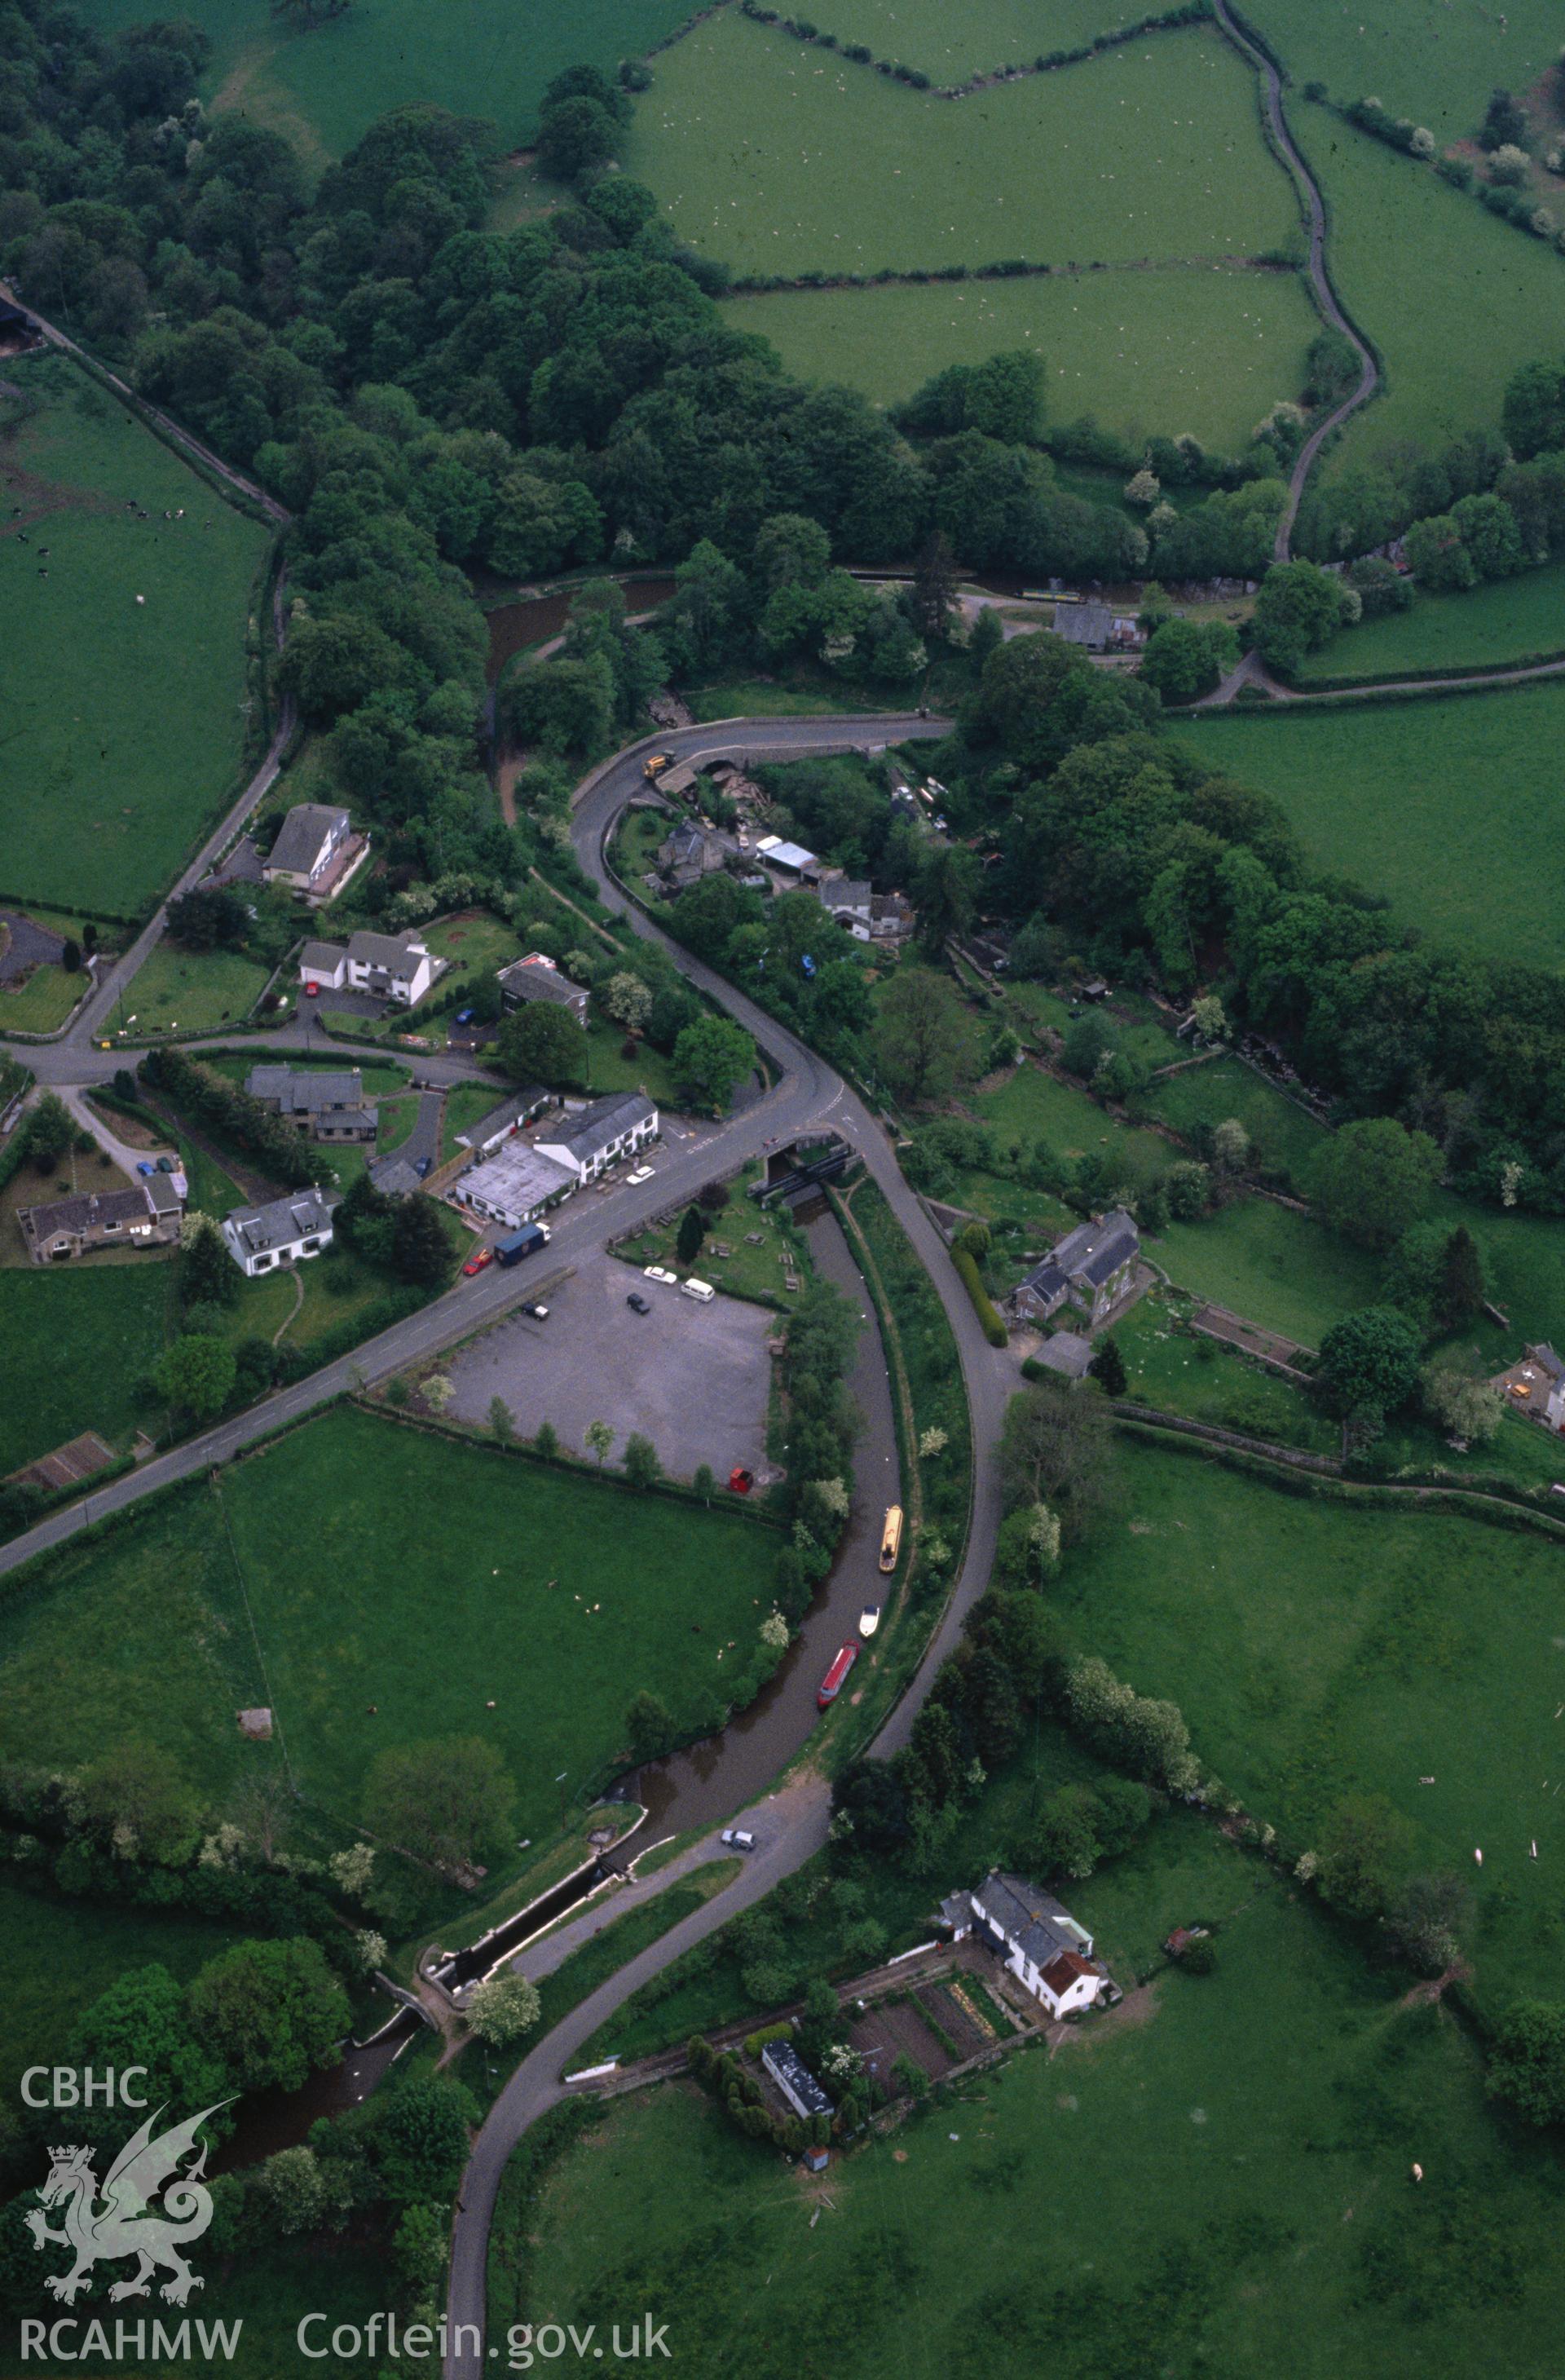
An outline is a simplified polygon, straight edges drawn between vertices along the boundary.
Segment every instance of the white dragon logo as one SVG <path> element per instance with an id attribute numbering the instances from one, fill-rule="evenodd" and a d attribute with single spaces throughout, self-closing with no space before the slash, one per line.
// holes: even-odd
<path id="1" fill-rule="evenodd" d="M 151 2276 L 161 2267 L 171 2275 L 159 2292 L 164 2300 L 180 2306 L 203 2284 L 178 2251 L 205 2233 L 213 2214 L 211 2193 L 201 2183 L 206 2156 L 205 2146 L 186 2174 L 177 2172 L 179 2161 L 194 2148 L 200 2127 L 225 2100 L 152 2137 L 163 2108 L 148 2118 L 117 2155 L 100 2192 L 92 2167 L 93 2150 L 73 2144 L 51 2149 L 51 2170 L 39 2193 L 43 2209 L 65 2204 L 64 2228 L 51 2230 L 42 2211 L 34 2209 L 25 2216 L 37 2251 L 52 2243 L 71 2248 L 77 2260 L 69 2273 L 46 2277 L 45 2288 L 68 2304 L 90 2282 L 94 2264 L 134 2256 L 139 2260 L 136 2274 L 108 2289 L 111 2301 L 150 2295 Z M 161 2189 L 164 2221 L 147 2212 Z"/>

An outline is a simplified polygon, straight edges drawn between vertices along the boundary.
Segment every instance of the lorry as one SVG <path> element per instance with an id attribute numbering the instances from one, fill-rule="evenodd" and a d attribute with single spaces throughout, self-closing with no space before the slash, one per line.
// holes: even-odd
<path id="1" fill-rule="evenodd" d="M 495 1245 L 494 1253 L 497 1262 L 503 1267 L 509 1267 L 534 1254 L 548 1244 L 551 1235 L 547 1227 L 537 1223 L 528 1223 L 500 1240 Z"/>

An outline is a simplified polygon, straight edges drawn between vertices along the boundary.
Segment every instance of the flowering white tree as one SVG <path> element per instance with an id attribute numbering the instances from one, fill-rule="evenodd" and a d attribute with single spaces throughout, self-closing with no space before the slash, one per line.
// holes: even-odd
<path id="1" fill-rule="evenodd" d="M 472 2032 L 491 2046 L 503 2046 L 529 2030 L 540 2019 L 541 2005 L 537 1987 L 529 1979 L 514 1973 L 491 1977 L 476 1986 L 464 2010 Z"/>
<path id="2" fill-rule="evenodd" d="M 790 1631 L 787 1620 L 781 1611 L 774 1609 L 761 1621 L 759 1632 L 762 1641 L 769 1648 L 780 1651 L 785 1648 L 789 1641 Z"/>
<path id="3" fill-rule="evenodd" d="M 948 1433 L 940 1426 L 931 1426 L 921 1433 L 918 1444 L 918 1451 L 921 1458 L 931 1459 L 940 1455 L 944 1450 L 948 1442 Z"/>

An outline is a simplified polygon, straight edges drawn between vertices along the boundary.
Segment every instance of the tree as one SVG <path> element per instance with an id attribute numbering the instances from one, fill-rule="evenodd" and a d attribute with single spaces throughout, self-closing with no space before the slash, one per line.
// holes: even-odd
<path id="1" fill-rule="evenodd" d="M 717 1480 L 710 1463 L 702 1463 L 697 1466 L 691 1481 L 692 1491 L 705 1503 L 709 1505 L 717 1490 Z"/>
<path id="2" fill-rule="evenodd" d="M 416 2204 L 454 2196 L 469 2155 L 469 2132 L 479 2114 L 472 2094 L 452 2077 L 435 2074 L 374 2096 L 366 2135 L 384 2194 L 399 2204 Z"/>
<path id="3" fill-rule="evenodd" d="M 540 115 L 537 149 L 538 160 L 542 172 L 552 179 L 569 181 L 611 155 L 615 140 L 615 126 L 606 109 L 596 99 L 581 96 L 565 99 Z"/>
<path id="4" fill-rule="evenodd" d="M 188 1306 L 199 1304 L 231 1305 L 236 1300 L 242 1276 L 234 1262 L 216 1220 L 193 1208 L 183 1217 L 180 1227 L 178 1278 L 181 1301 Z"/>
<path id="5" fill-rule="evenodd" d="M 1440 1326 L 1448 1331 L 1457 1330 L 1480 1314 L 1486 1302 L 1486 1285 L 1482 1255 L 1465 1225 L 1459 1225 L 1446 1242 L 1435 1299 L 1435 1312 Z"/>
<path id="6" fill-rule="evenodd" d="M 1157 688 L 1166 705 L 1188 703 L 1211 691 L 1239 657 L 1238 639 L 1225 622 L 1202 624 L 1176 617 L 1158 627 L 1150 637 L 1142 657 L 1140 675 Z"/>
<path id="7" fill-rule="evenodd" d="M 172 1406 L 187 1412 L 199 1421 L 218 1413 L 233 1391 L 237 1372 L 235 1350 L 223 1339 L 200 1333 L 184 1335 L 174 1342 L 152 1368 L 152 1378 L 160 1396 Z"/>
<path id="8" fill-rule="evenodd" d="M 1059 1517 L 1065 1536 L 1079 1539 L 1108 1503 L 1112 1482 L 1112 1420 L 1102 1402 L 1042 1384 L 1023 1390 L 1007 1406 L 1001 1444 L 1001 1479 L 1008 1508 L 1045 1504 Z"/>
<path id="9" fill-rule="evenodd" d="M 572 1016 L 557 1005 L 537 1002 L 523 1004 L 502 1020 L 496 1038 L 496 1054 L 501 1067 L 515 1082 L 540 1082 L 552 1086 L 585 1086 L 588 1059 L 588 1038 Z"/>
<path id="10" fill-rule="evenodd" d="M 1242 1122 L 1235 1118 L 1227 1118 L 1219 1123 L 1212 1134 L 1212 1155 L 1219 1171 L 1226 1175 L 1243 1172 L 1250 1158 L 1251 1147 L 1249 1135 Z"/>
<path id="11" fill-rule="evenodd" d="M 230 2088 L 224 2069 L 193 2030 L 186 1991 L 163 1964 L 152 1963 L 123 1972 L 73 2022 L 65 2046 L 71 2064 L 102 2071 L 140 2065 L 148 2070 L 142 2088 L 152 2106 L 174 2103 L 187 2111 L 215 2104 Z M 112 2135 L 117 2148 L 123 2136 L 123 2112 L 113 2108 L 73 2111 L 73 2121 L 86 2125 L 90 2140 Z M 218 2116 L 214 2127 L 221 2131 L 229 2128 L 227 2116 Z"/>
<path id="12" fill-rule="evenodd" d="M 393 1268 L 400 1279 L 414 1285 L 432 1287 L 444 1283 L 453 1269 L 453 1255 L 439 1212 L 431 1202 L 419 1194 L 398 1199 L 393 1231 Z"/>
<path id="13" fill-rule="evenodd" d="M 612 977 L 599 996 L 604 1011 L 628 1032 L 643 1031 L 652 1007 L 654 996 L 650 986 L 639 976 L 622 970 Z"/>
<path id="14" fill-rule="evenodd" d="M 912 898 L 918 919 L 920 941 L 930 956 L 937 956 L 950 939 L 962 937 L 971 925 L 977 901 L 979 870 L 975 855 L 959 844 L 937 841 L 928 846 L 913 884 Z"/>
<path id="15" fill-rule="evenodd" d="M 515 1802 L 515 1789 L 499 1750 L 480 1738 L 442 1738 L 386 1749 L 373 1762 L 365 1785 L 365 1820 L 374 1832 L 450 1875 L 470 1867 L 485 1850 L 499 1845 L 510 1829 Z"/>
<path id="16" fill-rule="evenodd" d="M 1333 1326 L 1322 1336 L 1317 1373 L 1340 1413 L 1376 1423 L 1406 1402 L 1417 1379 L 1419 1340 L 1414 1325 L 1392 1307 L 1365 1308 Z"/>
<path id="17" fill-rule="evenodd" d="M 1565 2122 L 1565 2003 L 1528 1998 L 1512 2004 L 1496 2033 L 1487 2070 L 1487 2088 L 1530 2122 L 1538 2126 Z"/>
<path id="18" fill-rule="evenodd" d="M 1442 1428 L 1472 1443 L 1487 1443 L 1497 1436 L 1503 1417 L 1505 1399 L 1501 1391 L 1484 1379 L 1466 1375 L 1449 1365 L 1431 1365 L 1421 1374 L 1421 1388 L 1426 1409 Z"/>
<path id="19" fill-rule="evenodd" d="M 1359 1795 L 1341 1800 L 1328 1814 L 1317 1849 L 1316 1877 L 1323 1896 L 1356 1917 L 1377 1916 L 1390 1901 L 1400 1870 L 1405 1866 L 1414 1839 L 1410 1822 L 1381 1795 Z"/>
<path id="20" fill-rule="evenodd" d="M 1386 1937 L 1396 1953 L 1425 1973 L 1439 1974 L 1452 1965 L 1460 1955 L 1460 1933 L 1468 1914 L 1469 1896 L 1462 1879 L 1451 1873 L 1413 1876 L 1394 1898 L 1382 1921 Z"/>
<path id="21" fill-rule="evenodd" d="M 956 609 L 956 582 L 955 561 L 949 541 L 941 531 L 936 530 L 927 539 L 916 558 L 912 597 L 913 617 L 919 636 L 928 644 L 944 644 L 949 637 L 952 616 Z"/>
<path id="22" fill-rule="evenodd" d="M 643 1434 L 632 1432 L 627 1438 L 623 1457 L 623 1465 L 627 1481 L 636 1488 L 645 1491 L 656 1484 L 662 1475 L 662 1466 L 652 1441 Z"/>
<path id="23" fill-rule="evenodd" d="M 189 1856 L 199 1837 L 202 1805 L 171 1754 L 142 1737 L 131 1737 L 103 1752 L 81 1772 L 76 1785 L 82 1823 L 124 1859 L 177 1865 Z"/>
<path id="24" fill-rule="evenodd" d="M 317 1943 L 301 1937 L 283 1940 L 249 1940 L 235 1944 L 201 1968 L 189 1990 L 191 2019 L 198 2034 L 225 2066 L 242 2090 L 299 2090 L 312 2068 L 329 2065 L 348 2025 L 348 2002 Z"/>
<path id="25" fill-rule="evenodd" d="M 615 1433 L 612 1426 L 602 1420 L 594 1420 L 588 1427 L 584 1434 L 584 1443 L 595 1455 L 601 1468 L 613 1442 Z"/>
<path id="26" fill-rule="evenodd" d="M 625 1725 L 632 1759 L 637 1764 L 658 1759 L 668 1750 L 674 1740 L 675 1730 L 672 1714 L 659 1696 L 645 1688 L 633 1697 L 626 1709 Z"/>
<path id="27" fill-rule="evenodd" d="M 1344 1235 L 1371 1247 L 1389 1248 L 1424 1214 L 1445 1169 L 1436 1142 L 1423 1132 L 1409 1131 L 1390 1117 L 1377 1117 L 1348 1123 L 1324 1140 L 1309 1175 L 1310 1200 L 1323 1221 Z"/>
<path id="28" fill-rule="evenodd" d="M 80 972 L 82 962 L 81 946 L 72 938 L 67 937 L 63 941 L 61 954 L 61 965 L 67 975 Z"/>
<path id="29" fill-rule="evenodd" d="M 693 1203 L 685 1210 L 679 1224 L 675 1245 L 675 1255 L 678 1262 L 687 1268 L 695 1262 L 704 1240 L 706 1229 L 706 1219 L 698 1206 Z"/>
<path id="30" fill-rule="evenodd" d="M 514 1441 L 516 1434 L 515 1420 L 511 1410 L 501 1396 L 497 1394 L 491 1401 L 488 1416 L 491 1432 L 496 1443 L 501 1446 L 508 1446 Z"/>
<path id="31" fill-rule="evenodd" d="M 251 923 L 243 897 L 233 887 L 197 888 L 170 903 L 167 913 L 167 932 L 170 940 L 193 952 L 208 952 L 220 948 L 238 949 L 244 944 Z"/>
<path id="32" fill-rule="evenodd" d="M 350 2185 L 350 2172 L 344 2160 L 335 2159 L 325 2168 L 312 2148 L 303 2144 L 279 2151 L 265 2160 L 250 2180 L 250 2187 L 263 2209 L 265 2224 L 285 2236 L 311 2233 L 327 2227 L 339 2228 L 348 2213 L 348 2200 L 343 2185 Z"/>
<path id="33" fill-rule="evenodd" d="M 491 1977 L 475 1986 L 463 2010 L 472 2032 L 488 2044 L 501 2047 L 537 2025 L 542 2009 L 537 1985 L 529 1979 L 515 1973 Z"/>
<path id="34" fill-rule="evenodd" d="M 1504 146 L 1524 146 L 1529 135 L 1528 122 L 1524 112 L 1508 89 L 1497 87 L 1492 91 L 1484 121 L 1477 137 L 1480 146 L 1491 154 Z"/>
<path id="35" fill-rule="evenodd" d="M 673 1066 L 679 1084 L 714 1112 L 720 1113 L 729 1105 L 735 1085 L 748 1078 L 756 1065 L 756 1046 L 750 1036 L 728 1018 L 708 1014 L 684 1027 L 673 1050 Z"/>
<path id="36" fill-rule="evenodd" d="M 1341 591 L 1334 576 L 1306 560 L 1273 565 L 1262 581 L 1252 623 L 1252 633 L 1261 658 L 1285 676 L 1292 674 L 1307 654 L 1328 642 L 1342 624 Z"/>
<path id="37" fill-rule="evenodd" d="M 1111 1336 L 1101 1341 L 1088 1366 L 1089 1374 L 1097 1379 L 1108 1398 L 1119 1398 L 1124 1395 L 1129 1381 L 1123 1358 Z"/>
<path id="38" fill-rule="evenodd" d="M 56 1094 L 47 1091 L 42 1094 L 28 1112 L 22 1129 L 25 1152 L 40 1175 L 54 1172 L 73 1146 L 78 1125 Z"/>
<path id="39" fill-rule="evenodd" d="M 883 997 L 873 1035 L 877 1059 L 894 1092 L 911 1101 L 937 1098 L 951 1090 L 977 1062 L 977 1037 L 969 1016 L 947 980 L 928 969 L 901 966 Z"/>
<path id="40" fill-rule="evenodd" d="M 557 1431 L 552 1424 L 546 1419 L 540 1423 L 533 1443 L 535 1451 L 543 1461 L 552 1462 L 559 1451 L 559 1439 Z"/>

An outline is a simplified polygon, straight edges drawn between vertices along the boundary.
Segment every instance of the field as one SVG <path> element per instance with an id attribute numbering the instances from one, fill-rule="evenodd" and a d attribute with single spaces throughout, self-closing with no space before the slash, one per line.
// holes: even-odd
<path id="1" fill-rule="evenodd" d="M 193 953 L 180 948 L 164 937 L 154 947 L 124 991 L 123 1005 L 127 1020 L 134 1016 L 139 1036 L 156 1035 L 176 1029 L 215 1032 L 248 1016 L 270 978 L 271 970 L 263 964 L 237 952 Z"/>
<path id="2" fill-rule="evenodd" d="M 1287 273 L 1236 273 L 1209 267 L 996 281 L 766 294 L 729 300 L 724 312 L 733 328 L 767 336 L 790 371 L 803 378 L 845 380 L 882 405 L 896 404 L 946 366 L 1005 350 L 1032 348 L 1046 359 L 1048 409 L 1056 421 L 1088 411 L 1128 436 L 1166 429 L 1171 421 L 1219 450 L 1239 447 L 1275 400 L 1297 396 L 1304 377 L 1304 353 L 1319 326 L 1297 275 Z"/>
<path id="3" fill-rule="evenodd" d="M 1212 1127 L 1231 1117 L 1242 1122 L 1250 1136 L 1254 1154 L 1265 1167 L 1283 1172 L 1293 1184 L 1301 1181 L 1322 1141 L 1325 1128 L 1239 1059 L 1230 1056 L 1195 1065 L 1154 1084 L 1136 1104 L 1163 1123 L 1187 1136 L 1201 1123 Z"/>
<path id="4" fill-rule="evenodd" d="M 1354 1310 L 1376 1300 L 1382 1269 L 1373 1257 L 1314 1222 L 1269 1201 L 1254 1197 L 1238 1200 L 1216 1215 L 1193 1223 L 1171 1222 L 1151 1245 L 1151 1252 L 1176 1284 L 1314 1348 L 1325 1329 Z"/>
<path id="5" fill-rule="evenodd" d="M 175 1267 L 164 1261 L 135 1259 L 126 1264 L 91 1263 L 47 1269 L 27 1265 L 0 1269 L 0 1335 L 7 1353 L 0 1376 L 0 1476 L 83 1432 L 94 1428 L 117 1449 L 127 1449 L 140 1416 L 132 1400 L 133 1386 L 161 1355 L 172 1323 Z"/>
<path id="6" fill-rule="evenodd" d="M 1416 594 L 1410 610 L 1366 622 L 1308 660 L 1299 677 L 1304 686 L 1319 676 L 1384 677 L 1403 671 L 1469 668 L 1525 660 L 1565 649 L 1565 563 L 1557 563 L 1461 594 Z"/>
<path id="7" fill-rule="evenodd" d="M 1392 115 L 1406 115 L 1433 130 L 1441 147 L 1470 136 L 1480 123 L 1492 88 L 1499 84 L 1522 95 L 1558 56 L 1561 29 L 1554 0 L 1508 0 L 1504 10 L 1477 0 L 1247 0 L 1244 17 L 1263 36 L 1300 85 L 1317 78 L 1340 103 L 1377 94 Z"/>
<path id="8" fill-rule="evenodd" d="M 7 512 L 19 500 L 30 542 L 0 536 L 0 604 L 7 627 L 0 650 L 0 688 L 9 732 L 3 813 L 8 891 L 128 916 L 150 905 L 177 871 L 201 831 L 237 790 L 245 736 L 246 625 L 267 550 L 267 533 L 224 501 L 66 358 L 42 354 L 14 366 L 20 385 L 42 404 L 0 447 L 0 487 Z"/>
<path id="9" fill-rule="evenodd" d="M 1565 298 L 1565 261 L 1546 243 L 1507 224 L 1411 160 L 1296 99 L 1289 115 L 1296 140 L 1316 176 L 1330 212 L 1329 255 L 1332 277 L 1343 302 L 1380 353 L 1386 378 L 1380 393 L 1352 422 L 1325 468 L 1328 474 L 1372 462 L 1379 452 L 1406 440 L 1435 445 L 1475 425 L 1498 431 L 1505 384 L 1521 363 L 1551 351 L 1550 329 Z M 1449 335 L 1430 336 L 1429 292 L 1436 287 Z"/>
<path id="10" fill-rule="evenodd" d="M 677 29 L 691 13 L 689 0 L 578 0 L 567 10 L 540 0 L 361 0 L 349 13 L 301 31 L 288 31 L 238 0 L 195 0 L 190 14 L 214 43 L 203 90 L 217 108 L 236 110 L 294 140 L 311 165 L 343 154 L 378 116 L 413 100 L 496 121 L 504 146 L 515 147 L 532 136 L 541 91 L 563 69 L 585 61 L 612 73 L 621 58 L 639 54 Z M 145 19 L 143 0 L 91 0 L 84 13 L 93 26 L 111 31 Z"/>
<path id="11" fill-rule="evenodd" d="M 928 73 L 938 85 L 952 85 L 977 73 L 1010 65 L 1031 65 L 1041 52 L 1081 47 L 1098 34 L 1156 12 L 1152 5 L 1125 5 L 1125 0 L 1051 0 L 1044 12 L 1031 0 L 971 0 L 958 12 L 940 0 L 818 0 L 813 19 L 843 46 L 863 44 L 878 58 L 897 61 Z"/>
<path id="12" fill-rule="evenodd" d="M 1015 257 L 1050 263 L 1248 256 L 1281 245 L 1297 223 L 1290 186 L 1260 141 L 1252 72 L 1217 35 L 1200 31 L 1150 38 L 1065 72 L 993 87 L 956 104 L 911 90 L 727 11 L 703 24 L 661 60 L 653 90 L 640 102 L 623 162 L 654 190 L 675 237 L 745 273 L 906 271 Z"/>
<path id="13" fill-rule="evenodd" d="M 748 2142 L 691 2085 L 616 2101 L 520 2214 L 528 2247 L 521 2295 L 503 2261 L 514 2234 L 502 2230 L 491 2261 L 491 2306 L 532 2319 L 607 2325 L 625 2305 L 647 2306 L 691 2370 L 741 2369 L 757 2380 L 830 2371 L 843 2380 L 904 2380 L 911 2373 L 1019 2380 L 1065 2361 L 1084 2371 L 1335 2379 L 1342 2372 L 1456 2379 L 1478 2358 L 1529 2376 L 1551 2370 L 1561 2312 L 1553 2152 L 1503 2130 L 1485 2098 L 1477 2053 L 1449 2017 L 1400 2006 L 1401 1979 L 1377 1977 L 1317 1914 L 1279 1884 L 1223 1925 L 1212 1977 L 1164 1973 L 1136 2013 L 1094 2025 L 1053 2057 L 1021 2056 L 830 2169 L 823 2193 Z M 1136 1886 L 1130 1858 L 1070 1896 L 1088 1923 L 1100 1885 Z M 855 2316 L 821 2352 L 820 2309 L 851 2304 Z M 1415 2155 L 1430 2178 L 1418 2192 L 1406 2180 Z"/>
<path id="14" fill-rule="evenodd" d="M 1519 1990 L 1550 1990 L 1565 1939 L 1557 1879 L 1565 1853 L 1565 1800 L 1559 1797 L 1559 1706 L 1565 1692 L 1565 1542 L 1442 1513 L 1289 1495 L 1190 1455 L 1129 1443 L 1122 1451 L 1123 1511 L 1067 1564 L 1053 1593 L 1075 1644 L 1101 1655 L 1140 1691 L 1171 1696 L 1184 1712 L 1197 1754 L 1296 1852 L 1315 1842 L 1330 1805 L 1346 1794 L 1383 1794 L 1411 1822 L 1413 1868 L 1458 1872 L 1474 1887 L 1474 1923 L 1465 1932 L 1479 1998 L 1491 2012 Z"/>
<path id="15" fill-rule="evenodd" d="M 1565 730 L 1565 682 L 1545 681 L 1535 686 L 1357 710 L 1300 710 L 1262 719 L 1233 718 L 1214 731 L 1183 728 L 1180 735 L 1207 764 L 1273 794 L 1287 809 L 1315 866 L 1390 896 L 1398 915 L 1438 943 L 1550 966 L 1565 893 L 1565 867 L 1552 792 L 1552 757 Z"/>

